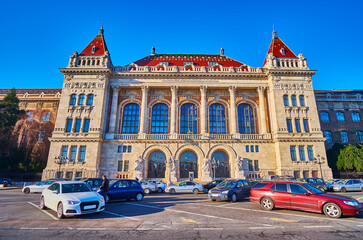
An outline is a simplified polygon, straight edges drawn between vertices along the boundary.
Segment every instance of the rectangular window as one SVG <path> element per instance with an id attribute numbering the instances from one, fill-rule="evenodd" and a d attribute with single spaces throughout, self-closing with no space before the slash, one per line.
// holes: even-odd
<path id="1" fill-rule="evenodd" d="M 287 127 L 288 132 L 291 133 L 292 133 L 292 124 L 291 119 L 286 119 Z"/>
<path id="2" fill-rule="evenodd" d="M 342 112 L 336 112 L 336 117 L 338 122 L 345 122 L 345 120 L 344 113 Z"/>
<path id="3" fill-rule="evenodd" d="M 122 151 L 122 146 L 118 146 L 118 151 L 116 152 L 121 153 Z"/>
<path id="4" fill-rule="evenodd" d="M 246 152 L 249 152 L 249 145 L 246 145 Z"/>
<path id="5" fill-rule="evenodd" d="M 123 152 L 127 152 L 127 146 L 123 146 Z"/>
<path id="6" fill-rule="evenodd" d="M 66 161 L 64 160 L 68 159 L 68 146 L 62 146 L 62 155 L 61 153 L 62 157 L 62 161 Z"/>
<path id="7" fill-rule="evenodd" d="M 69 172 L 71 171 L 67 172 L 66 173 L 66 177 L 64 178 L 71 180 L 73 177 L 73 172 Z"/>
<path id="8" fill-rule="evenodd" d="M 314 159 L 313 146 L 309 146 L 307 147 L 308 151 L 308 157 L 310 161 L 313 161 Z"/>
<path id="9" fill-rule="evenodd" d="M 125 160 L 124 166 L 124 170 L 125 172 L 129 171 L 129 161 L 127 160 Z"/>
<path id="10" fill-rule="evenodd" d="M 343 143 L 348 143 L 348 136 L 346 131 L 342 131 L 340 132 L 341 134 L 341 139 Z"/>
<path id="11" fill-rule="evenodd" d="M 259 152 L 259 146 L 257 144 L 255 147 L 255 152 Z"/>
<path id="12" fill-rule="evenodd" d="M 75 177 L 77 178 L 81 178 L 82 176 L 82 172 L 76 172 Z"/>
<path id="13" fill-rule="evenodd" d="M 80 132 L 81 126 L 81 119 L 76 119 L 75 127 L 75 131 L 73 131 L 77 133 Z"/>
<path id="14" fill-rule="evenodd" d="M 294 177 L 295 179 L 299 179 L 300 177 L 300 171 L 294 171 L 293 174 L 294 172 Z"/>
<path id="15" fill-rule="evenodd" d="M 353 112 L 351 113 L 352 119 L 352 121 L 355 122 L 360 122 L 360 116 L 358 112 Z"/>
<path id="16" fill-rule="evenodd" d="M 294 146 L 290 146 L 290 151 L 291 159 L 292 161 L 296 161 L 297 160 L 296 153 L 296 147 Z"/>
<path id="17" fill-rule="evenodd" d="M 253 165 L 253 161 L 252 160 L 248 160 L 248 163 L 249 171 L 254 171 Z"/>
<path id="18" fill-rule="evenodd" d="M 132 150 L 132 146 L 128 146 L 128 152 L 131 152 Z"/>
<path id="19" fill-rule="evenodd" d="M 118 171 L 121 172 L 123 168 L 123 161 L 121 160 L 122 161 L 118 161 Z"/>
<path id="20" fill-rule="evenodd" d="M 309 128 L 308 119 L 303 119 L 304 130 L 307 134 L 309 132 Z"/>
<path id="21" fill-rule="evenodd" d="M 305 155 L 304 146 L 299 146 L 299 156 L 301 161 L 305 161 Z"/>
<path id="22" fill-rule="evenodd" d="M 73 119 L 67 119 L 66 131 L 67 133 L 71 132 L 72 128 Z"/>
<path id="23" fill-rule="evenodd" d="M 76 158 L 77 150 L 77 146 L 72 146 L 71 149 L 71 153 L 70 160 L 71 162 L 75 162 Z"/>
<path id="24" fill-rule="evenodd" d="M 295 121 L 296 132 L 300 133 L 301 131 L 300 123 L 300 119 L 298 118 L 296 118 Z"/>
<path id="25" fill-rule="evenodd" d="M 317 170 L 313 170 L 312 173 L 312 177 L 314 178 L 318 178 L 318 171 Z"/>
<path id="26" fill-rule="evenodd" d="M 84 120 L 83 132 L 88 133 L 89 131 L 90 123 L 90 119 L 87 118 L 85 119 Z"/>
<path id="27" fill-rule="evenodd" d="M 250 147 L 251 152 L 254 152 L 254 146 L 252 144 Z"/>
<path id="28" fill-rule="evenodd" d="M 307 170 L 303 171 L 303 178 L 308 178 L 309 176 L 309 171 L 305 171 Z"/>
<path id="29" fill-rule="evenodd" d="M 86 151 L 86 146 L 81 146 L 80 149 L 79 157 L 78 161 L 80 162 L 84 162 L 85 161 Z"/>
<path id="30" fill-rule="evenodd" d="M 254 167 L 255 171 L 259 171 L 259 164 L 258 160 L 254 160 Z"/>

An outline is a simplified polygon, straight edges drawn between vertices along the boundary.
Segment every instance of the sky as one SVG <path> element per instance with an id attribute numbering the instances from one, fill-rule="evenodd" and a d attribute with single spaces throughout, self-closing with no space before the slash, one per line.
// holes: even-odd
<path id="1" fill-rule="evenodd" d="M 272 29 L 274 25 L 278 35 L 297 56 L 301 52 L 307 59 L 309 69 L 318 71 L 313 77 L 314 90 L 344 89 L 363 89 L 363 1 L 357 0 L 337 1 L 333 0 L 275 1 L 264 1 L 260 0 L 250 1 L 213 1 L 186 0 L 180 1 L 91 1 L 55 1 L 3 0 L 0 12 L 1 30 L 0 44 L 2 56 L 0 58 L 0 88 L 62 88 L 63 74 L 58 70 L 67 66 L 71 54 L 75 51 L 81 52 L 97 34 L 102 23 L 107 44 L 114 66 L 124 66 L 150 54 L 150 49 L 154 45 L 157 53 L 190 53 L 219 54 L 219 49 L 223 46 L 225 55 L 253 67 L 261 67 L 272 38 Z"/>

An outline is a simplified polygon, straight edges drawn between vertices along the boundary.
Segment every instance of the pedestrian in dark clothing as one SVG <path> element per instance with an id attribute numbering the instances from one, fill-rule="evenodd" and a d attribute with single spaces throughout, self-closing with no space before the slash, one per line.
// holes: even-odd
<path id="1" fill-rule="evenodd" d="M 109 191 L 109 181 L 106 176 L 107 175 L 103 175 L 102 177 L 103 181 L 101 187 L 100 185 L 101 194 L 104 198 L 106 203 L 107 192 Z"/>

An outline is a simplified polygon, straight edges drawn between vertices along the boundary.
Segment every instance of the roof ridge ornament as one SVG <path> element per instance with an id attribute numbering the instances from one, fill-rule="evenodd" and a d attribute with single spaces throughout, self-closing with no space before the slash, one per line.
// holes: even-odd
<path id="1" fill-rule="evenodd" d="M 225 48 L 221 47 L 220 52 L 220 56 L 225 56 L 224 53 L 224 49 Z"/>
<path id="2" fill-rule="evenodd" d="M 274 27 L 274 24 L 273 27 L 272 38 L 274 39 L 278 38 L 277 33 Z"/>
<path id="3" fill-rule="evenodd" d="M 104 31 L 103 26 L 103 22 L 99 31 L 99 34 L 97 35 L 103 36 Z"/>
<path id="4" fill-rule="evenodd" d="M 155 47 L 153 45 L 151 49 L 151 54 L 149 55 L 154 56 L 155 56 Z"/>

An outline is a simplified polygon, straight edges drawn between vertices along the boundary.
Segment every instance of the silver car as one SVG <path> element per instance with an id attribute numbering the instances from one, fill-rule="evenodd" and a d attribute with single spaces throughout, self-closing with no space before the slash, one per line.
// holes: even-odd
<path id="1" fill-rule="evenodd" d="M 157 192 L 158 187 L 156 186 L 158 185 L 145 181 L 140 181 L 141 186 L 144 190 L 145 195 L 146 194 L 150 194 L 152 192 Z"/>
<path id="2" fill-rule="evenodd" d="M 336 183 L 335 184 L 330 186 L 330 189 L 334 191 L 339 191 L 343 192 L 352 191 L 363 191 L 363 181 L 358 179 L 348 179 L 346 180 L 341 180 Z"/>
<path id="3" fill-rule="evenodd" d="M 168 186 L 165 190 L 165 192 L 172 194 L 179 193 L 191 193 L 198 194 L 199 192 L 203 192 L 203 185 L 197 183 L 192 181 L 185 181 L 183 182 L 182 182 L 177 185 Z"/>

